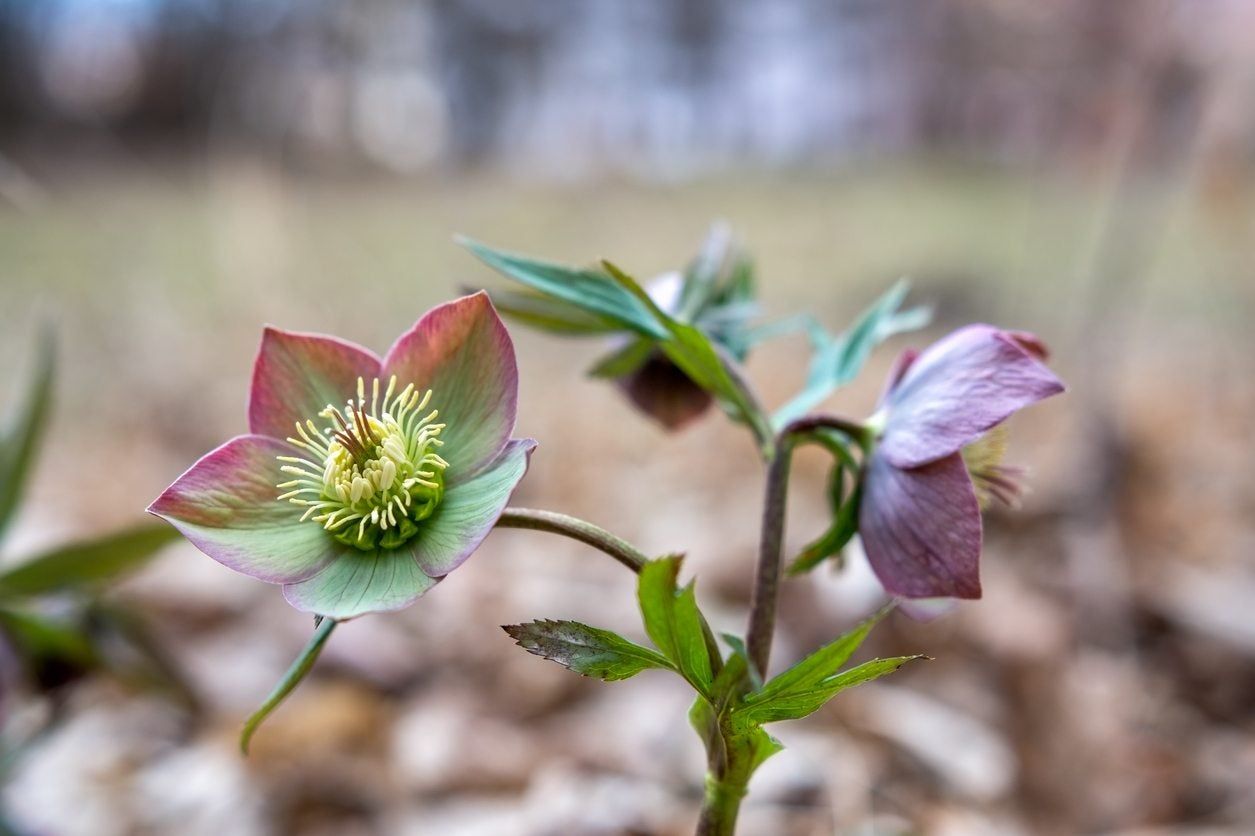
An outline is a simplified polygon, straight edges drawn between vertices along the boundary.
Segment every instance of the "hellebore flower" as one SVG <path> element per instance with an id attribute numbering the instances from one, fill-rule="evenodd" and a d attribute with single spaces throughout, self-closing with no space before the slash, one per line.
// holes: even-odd
<path id="1" fill-rule="evenodd" d="M 878 440 L 866 464 L 858 530 L 870 564 L 888 593 L 905 598 L 980 598 L 979 559 L 982 538 L 981 497 L 1014 498 L 1014 485 L 984 450 L 969 456 L 981 466 L 970 472 L 962 452 L 1019 409 L 1065 390 L 1063 384 L 1042 362 L 1046 350 L 1033 335 L 1003 331 L 988 325 L 972 325 L 951 333 L 920 354 L 905 353 L 891 378 L 880 409 L 870 424 L 878 430 Z"/>
<path id="2" fill-rule="evenodd" d="M 511 439 L 516 417 L 518 376 L 512 341 L 485 293 L 455 300 L 430 310 L 380 358 L 368 350 L 332 337 L 266 328 L 255 364 L 248 412 L 250 434 L 237 437 L 200 459 L 150 506 L 149 511 L 173 524 L 200 550 L 231 569 L 283 587 L 284 597 L 297 609 L 339 619 L 408 606 L 469 557 L 494 526 L 525 470 L 535 441 Z"/>

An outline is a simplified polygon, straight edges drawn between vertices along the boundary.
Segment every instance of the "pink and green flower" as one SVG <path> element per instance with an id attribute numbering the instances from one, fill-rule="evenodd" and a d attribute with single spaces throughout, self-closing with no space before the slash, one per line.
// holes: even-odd
<path id="1" fill-rule="evenodd" d="M 516 420 L 518 373 L 511 339 L 485 293 L 479 293 L 440 306 L 427 313 L 381 357 L 360 346 L 332 337 L 266 328 L 254 369 L 248 412 L 250 430 L 201 458 L 148 508 L 175 526 L 203 552 L 229 568 L 281 586 L 286 599 L 297 609 L 337 619 L 406 607 L 469 558 L 497 522 L 526 469 L 535 441 L 511 438 Z"/>

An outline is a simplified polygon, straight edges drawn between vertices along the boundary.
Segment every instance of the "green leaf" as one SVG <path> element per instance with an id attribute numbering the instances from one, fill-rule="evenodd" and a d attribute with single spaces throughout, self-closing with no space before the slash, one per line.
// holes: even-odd
<path id="1" fill-rule="evenodd" d="M 858 521 L 862 495 L 862 486 L 860 482 L 846 501 L 839 505 L 832 525 L 820 537 L 803 548 L 788 567 L 787 572 L 788 576 L 796 576 L 807 573 L 829 557 L 838 553 L 844 548 L 858 531 Z"/>
<path id="2" fill-rule="evenodd" d="M 819 682 L 836 673 L 849 659 L 876 625 L 887 615 L 891 608 L 885 607 L 849 631 L 792 666 L 767 682 L 762 689 L 746 697 L 745 702 L 749 704 L 768 700 L 787 692 L 812 688 Z"/>
<path id="3" fill-rule="evenodd" d="M 39 441 L 49 419 L 55 364 L 55 343 L 51 329 L 45 329 L 38 338 L 35 367 L 23 397 L 0 434 L 0 539 L 4 534 L 20 500 Z"/>
<path id="4" fill-rule="evenodd" d="M 695 383 L 718 398 L 730 414 L 753 429 L 761 443 L 768 444 L 773 436 L 757 403 L 742 380 L 731 372 L 733 361 L 724 357 L 708 337 L 697 327 L 677 321 L 659 308 L 635 280 L 609 261 L 602 261 L 603 266 L 620 286 L 637 298 L 665 328 L 666 336 L 660 339 L 659 346 L 669 359 Z"/>
<path id="5" fill-rule="evenodd" d="M 650 307 L 603 273 L 534 259 L 494 249 L 467 238 L 459 238 L 459 242 L 484 263 L 505 275 L 545 295 L 570 304 L 586 312 L 642 334 L 661 339 L 667 336 L 666 330 L 652 313 Z"/>
<path id="6" fill-rule="evenodd" d="M 544 331 L 571 336 L 586 336 L 607 334 L 622 330 L 621 325 L 602 316 L 591 313 L 572 303 L 538 293 L 497 290 L 490 292 L 490 298 L 499 312 L 517 321 Z"/>
<path id="7" fill-rule="evenodd" d="M 247 718 L 241 732 L 239 743 L 242 754 L 247 755 L 252 737 L 263 722 L 301 682 L 312 668 L 331 633 L 339 622 L 332 618 L 322 618 L 316 625 L 315 631 L 310 640 L 280 681 L 271 692 L 260 708 Z"/>
<path id="8" fill-rule="evenodd" d="M 528 623 L 502 627 L 519 646 L 533 654 L 553 661 L 575 672 L 607 681 L 627 679 L 648 668 L 675 669 L 668 660 L 653 650 L 637 645 L 610 631 L 593 627 L 575 621 L 539 620 Z"/>
<path id="9" fill-rule="evenodd" d="M 729 228 L 723 223 L 717 222 L 709 229 L 698 256 L 686 267 L 677 309 L 679 316 L 686 321 L 691 321 L 715 299 L 720 290 L 721 280 L 728 278 L 735 252 L 734 242 Z"/>
<path id="10" fill-rule="evenodd" d="M 638 371 L 655 352 L 654 341 L 648 338 L 638 338 L 631 341 L 623 347 L 600 359 L 588 372 L 590 376 L 603 379 L 618 379 Z"/>
<path id="11" fill-rule="evenodd" d="M 78 668 L 94 667 L 99 661 L 96 651 L 87 632 L 76 624 L 55 620 L 23 610 L 0 608 L 0 628 L 13 644 L 27 664 L 36 666 L 50 662 L 65 663 Z"/>
<path id="12" fill-rule="evenodd" d="M 180 537 L 178 530 L 164 524 L 141 524 L 129 529 L 92 540 L 78 542 L 52 550 L 0 573 L 0 597 L 33 596 L 105 583 L 142 566 L 165 546 Z"/>
<path id="13" fill-rule="evenodd" d="M 909 656 L 874 660 L 844 672 L 838 672 L 863 642 L 872 629 L 892 608 L 888 606 L 829 644 L 821 648 L 766 683 L 761 690 L 746 695 L 734 712 L 739 723 L 751 725 L 803 717 L 813 712 L 842 690 L 892 672 L 906 663 L 923 656 Z"/>
<path id="14" fill-rule="evenodd" d="M 650 638 L 663 654 L 700 693 L 707 696 L 712 683 L 713 667 L 705 636 L 704 622 L 696 603 L 693 583 L 677 590 L 677 579 L 682 557 L 677 555 L 650 561 L 641 569 L 638 581 L 638 598 L 645 627 Z"/>
<path id="15" fill-rule="evenodd" d="M 799 719 L 813 713 L 842 691 L 896 671 L 905 664 L 914 660 L 928 658 L 922 655 L 912 655 L 871 660 L 849 670 L 824 679 L 808 689 L 796 689 L 780 693 L 768 700 L 756 702 L 741 709 L 738 713 L 739 722 L 757 725 L 777 721 Z"/>
<path id="16" fill-rule="evenodd" d="M 819 337 L 804 390 L 778 411 L 773 418 L 773 426 L 782 427 L 812 410 L 837 389 L 853 380 L 861 370 L 875 347 L 892 336 L 926 326 L 932 313 L 923 307 L 902 311 L 898 310 L 909 290 L 909 282 L 903 279 L 897 282 L 871 306 L 862 313 L 850 328 L 835 338 Z"/>

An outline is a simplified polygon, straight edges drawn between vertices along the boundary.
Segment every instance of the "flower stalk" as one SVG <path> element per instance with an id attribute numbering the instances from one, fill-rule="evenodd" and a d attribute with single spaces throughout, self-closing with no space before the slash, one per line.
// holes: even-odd
<path id="1" fill-rule="evenodd" d="M 589 522 L 561 513 L 534 509 L 507 507 L 497 522 L 497 527 L 540 531 L 562 535 L 598 549 L 637 574 L 648 559 L 647 555 L 627 541 Z"/>
<path id="2" fill-rule="evenodd" d="M 240 747 L 243 754 L 247 756 L 252 737 L 261 724 L 286 698 L 300 683 L 310 671 L 318 658 L 326 642 L 339 622 L 331 618 L 321 618 L 311 639 L 261 706 L 246 721 L 242 729 L 240 739 Z"/>

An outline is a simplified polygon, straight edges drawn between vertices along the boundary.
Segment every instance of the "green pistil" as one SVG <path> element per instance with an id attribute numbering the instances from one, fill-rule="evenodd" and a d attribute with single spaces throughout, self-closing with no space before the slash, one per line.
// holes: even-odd
<path id="1" fill-rule="evenodd" d="M 412 384 L 395 393 L 397 378 L 393 376 L 381 398 L 379 379 L 372 380 L 370 399 L 366 397 L 365 381 L 359 377 L 356 400 L 350 400 L 341 410 L 330 405 L 318 415 L 328 425 L 320 430 L 311 419 L 296 425 L 296 436 L 287 440 L 306 452 L 308 457 L 280 457 L 281 471 L 295 478 L 277 485 L 284 492 L 280 497 L 306 509 L 300 519 L 318 523 L 338 540 L 361 550 L 399 547 L 419 533 L 419 523 L 433 514 L 443 496 L 447 462 L 435 452 L 443 443 L 438 437 L 445 424 L 434 423 L 439 411 L 427 411 L 432 392 L 419 393 Z"/>

